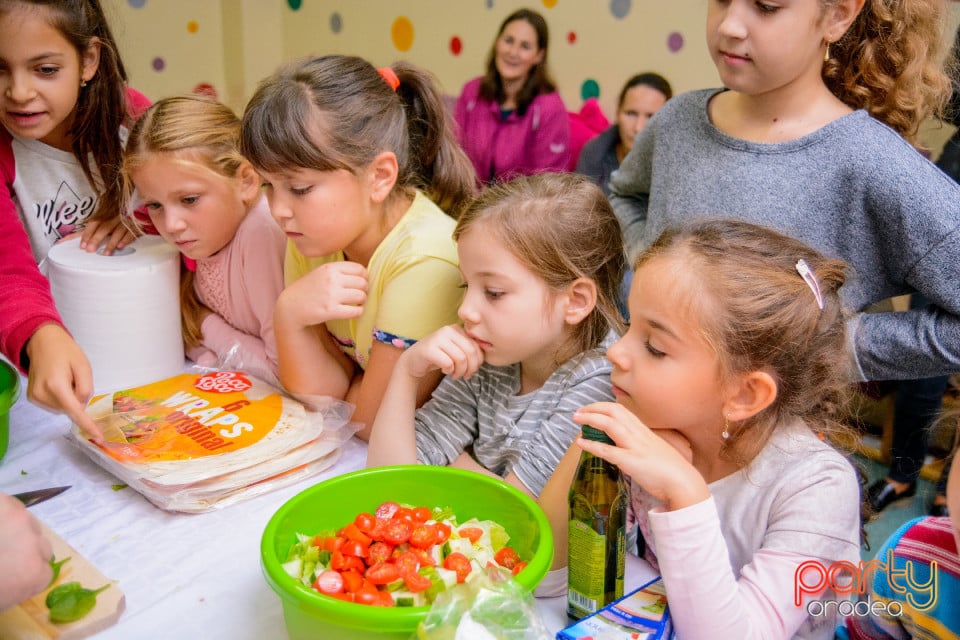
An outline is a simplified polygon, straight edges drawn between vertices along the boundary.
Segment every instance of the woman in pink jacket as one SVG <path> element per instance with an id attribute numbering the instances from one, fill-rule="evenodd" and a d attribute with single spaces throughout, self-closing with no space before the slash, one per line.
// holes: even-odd
<path id="1" fill-rule="evenodd" d="M 507 180 L 520 175 L 566 170 L 570 156 L 570 136 L 567 112 L 547 69 L 548 31 L 546 22 L 540 14 L 529 9 L 520 9 L 509 15 L 501 25 L 489 55 L 486 74 L 470 81 L 463 88 L 456 105 L 455 116 L 458 125 L 460 142 L 473 163 L 481 183 Z"/>

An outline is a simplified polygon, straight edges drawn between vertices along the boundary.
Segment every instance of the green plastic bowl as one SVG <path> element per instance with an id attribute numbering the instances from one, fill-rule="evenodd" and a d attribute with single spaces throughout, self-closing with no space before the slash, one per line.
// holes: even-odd
<path id="1" fill-rule="evenodd" d="M 380 503 L 389 501 L 434 507 L 451 507 L 461 523 L 473 517 L 493 520 L 503 525 L 510 536 L 510 545 L 525 559 L 529 558 L 528 565 L 515 579 L 531 592 L 548 572 L 553 560 L 553 538 L 545 514 L 531 498 L 500 480 L 473 472 L 453 468 L 421 465 L 406 465 L 360 470 L 329 479 L 301 492 L 282 505 L 267 524 L 261 542 L 261 564 L 266 581 L 281 599 L 287 631 L 291 640 L 364 640 L 370 638 L 408 640 L 430 607 L 377 607 L 342 601 L 308 589 L 284 572 L 281 566 L 296 540 L 296 532 L 312 535 L 323 530 L 342 528 L 362 512 L 373 512 Z"/>
<path id="2" fill-rule="evenodd" d="M 20 385 L 20 379 L 18 371 L 8 362 L 0 357 L 0 460 L 4 456 L 8 448 L 9 436 L 9 412 L 19 397 Z"/>

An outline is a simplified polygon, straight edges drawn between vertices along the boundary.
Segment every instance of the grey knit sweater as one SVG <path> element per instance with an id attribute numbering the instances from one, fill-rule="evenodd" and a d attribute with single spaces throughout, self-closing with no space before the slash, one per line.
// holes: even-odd
<path id="1" fill-rule="evenodd" d="M 847 115 L 806 136 L 784 143 L 768 144 L 745 141 L 721 133 L 708 119 L 707 102 L 719 89 L 694 91 L 674 98 L 657 112 L 611 179 L 612 203 L 624 229 L 626 248 L 631 261 L 669 225 L 691 216 L 724 216 L 769 226 L 802 240 L 826 254 L 846 260 L 854 270 L 841 292 L 845 306 L 856 312 L 889 297 L 917 291 L 933 301 L 934 307 L 922 311 L 858 314 L 849 326 L 860 375 L 865 379 L 913 379 L 960 371 L 960 187 L 892 130 L 861 110 Z"/>

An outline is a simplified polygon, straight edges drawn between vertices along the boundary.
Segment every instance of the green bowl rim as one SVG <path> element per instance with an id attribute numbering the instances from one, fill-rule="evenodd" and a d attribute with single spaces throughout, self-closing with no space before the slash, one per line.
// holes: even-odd
<path id="1" fill-rule="evenodd" d="M 5 370 L 9 372 L 13 382 L 12 386 L 5 388 L 0 388 L 0 413 L 7 413 L 18 400 L 20 392 L 20 375 L 16 367 L 4 358 L 0 358 L 0 364 Z M 4 374 L 0 371 L 0 380 Z"/>
<path id="2" fill-rule="evenodd" d="M 280 598 L 302 609 L 309 607 L 315 613 L 332 615 L 330 623 L 337 626 L 339 619 L 355 617 L 362 621 L 365 628 L 381 627 L 384 631 L 402 628 L 413 628 L 429 611 L 431 607 L 385 608 L 348 602 L 317 593 L 308 588 L 281 589 L 281 585 L 292 578 L 282 569 L 280 561 L 272 559 L 272 542 L 282 519 L 298 503 L 308 498 L 315 492 L 329 490 L 330 485 L 347 482 L 355 476 L 397 472 L 402 471 L 433 474 L 438 470 L 492 485 L 512 495 L 525 505 L 537 523 L 541 538 L 538 549 L 550 549 L 550 554 L 536 554 L 530 561 L 525 572 L 517 576 L 517 581 L 531 591 L 547 573 L 553 561 L 553 536 L 546 515 L 533 499 L 502 480 L 471 471 L 457 468 L 415 464 L 389 466 L 353 471 L 324 480 L 298 493 L 285 502 L 268 521 L 261 538 L 261 566 L 268 584 Z M 536 573 L 533 584 L 528 584 Z"/>

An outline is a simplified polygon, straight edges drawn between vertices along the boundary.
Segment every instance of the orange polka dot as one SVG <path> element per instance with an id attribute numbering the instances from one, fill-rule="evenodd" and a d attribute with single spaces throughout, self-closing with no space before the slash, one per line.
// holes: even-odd
<path id="1" fill-rule="evenodd" d="M 189 21 L 187 24 L 187 29 L 189 33 L 197 33 L 199 26 L 197 22 L 195 21 Z"/>
<path id="2" fill-rule="evenodd" d="M 411 48 L 414 38 L 414 28 L 412 23 L 406 16 L 400 16 L 395 19 L 391 28 L 391 35 L 393 43 L 396 49 L 400 51 L 407 51 Z"/>

